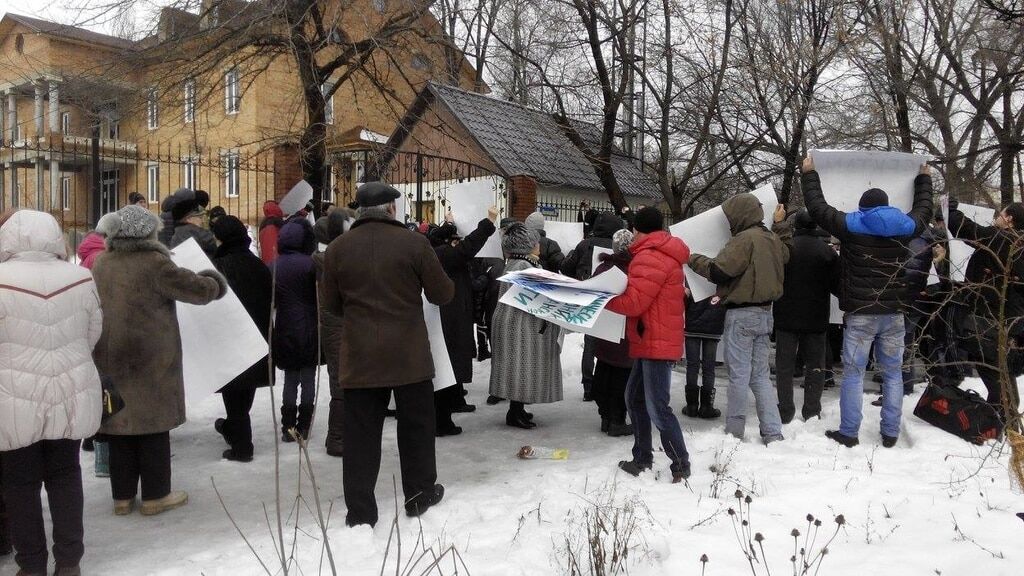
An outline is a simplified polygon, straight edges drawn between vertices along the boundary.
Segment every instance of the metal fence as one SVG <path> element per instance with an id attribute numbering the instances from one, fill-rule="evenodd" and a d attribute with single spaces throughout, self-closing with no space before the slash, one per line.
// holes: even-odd
<path id="1" fill-rule="evenodd" d="M 538 194 L 537 202 L 539 211 L 543 214 L 547 220 L 563 222 L 576 222 L 581 221 L 581 199 L 550 194 Z M 597 201 L 588 199 L 591 208 L 599 212 L 607 212 L 616 213 L 614 206 L 608 201 Z M 647 198 L 640 201 L 633 199 L 629 202 L 634 211 L 646 203 L 651 206 L 655 203 Z M 664 208 L 660 208 L 667 224 L 673 222 L 671 211 Z"/>

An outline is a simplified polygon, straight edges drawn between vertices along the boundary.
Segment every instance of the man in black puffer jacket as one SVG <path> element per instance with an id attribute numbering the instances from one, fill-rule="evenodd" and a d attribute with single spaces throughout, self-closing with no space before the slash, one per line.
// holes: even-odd
<path id="1" fill-rule="evenodd" d="M 847 214 L 828 205 L 823 196 L 820 180 L 811 157 L 806 157 L 802 171 L 802 189 L 807 210 L 816 223 L 841 241 L 839 307 L 846 312 L 843 351 L 844 370 L 840 396 L 841 422 L 839 430 L 825 432 L 828 437 L 845 446 L 852 447 L 859 443 L 858 435 L 862 416 L 863 377 L 871 344 L 875 343 L 876 359 L 884 374 L 881 430 L 883 447 L 895 446 L 899 434 L 903 395 L 902 364 L 905 332 L 902 306 L 907 287 L 901 272 L 909 256 L 907 243 L 926 229 L 932 213 L 932 185 L 929 166 L 923 164 L 914 184 L 915 191 L 912 210 L 908 214 L 888 205 L 888 194 L 874 187 L 861 196 L 858 211 Z"/>

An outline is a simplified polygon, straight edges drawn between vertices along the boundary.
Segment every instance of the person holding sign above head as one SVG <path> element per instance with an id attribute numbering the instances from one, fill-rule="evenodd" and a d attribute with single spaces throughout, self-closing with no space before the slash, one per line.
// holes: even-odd
<path id="1" fill-rule="evenodd" d="M 910 256 L 907 246 L 910 240 L 925 231 L 932 214 L 932 182 L 928 165 L 924 163 L 914 181 L 914 196 L 910 214 L 889 205 L 888 193 L 873 187 L 861 194 L 858 212 L 845 213 L 829 205 L 823 196 L 821 180 L 809 155 L 802 165 L 802 189 L 807 210 L 816 223 L 841 242 L 839 304 L 844 313 L 843 372 L 840 396 L 841 421 L 839 429 L 827 431 L 825 436 L 847 447 L 856 446 L 862 417 L 863 378 L 871 346 L 875 343 L 875 358 L 883 373 L 881 423 L 882 445 L 887 448 L 895 446 L 899 435 L 903 394 L 902 367 L 905 334 L 902 302 L 907 291 L 901 272 Z"/>
<path id="2" fill-rule="evenodd" d="M 775 210 L 773 231 L 764 226 L 764 210 L 759 199 L 752 193 L 742 193 L 727 199 L 722 206 L 733 236 L 714 259 L 700 254 L 690 255 L 689 264 L 693 271 L 717 285 L 716 294 L 727 309 L 722 340 L 729 379 L 725 431 L 738 438 L 744 438 L 748 389 L 754 394 L 762 441 L 766 444 L 783 439 L 777 398 L 769 378 L 770 337 L 773 327 L 772 303 L 783 294 L 784 267 L 790 256 L 792 231 L 785 218 L 785 208 L 780 203 Z"/>
<path id="3" fill-rule="evenodd" d="M 525 404 L 558 402 L 563 398 L 562 373 L 560 360 L 559 327 L 510 305 L 499 303 L 494 314 L 492 332 L 492 368 L 489 388 L 491 396 L 509 400 L 510 405 L 506 415 L 506 425 L 530 430 L 536 427 L 532 414 L 526 411 Z M 502 238 L 502 248 L 507 257 L 505 273 L 540 267 L 541 238 L 537 231 L 515 222 L 506 229 Z M 501 283 L 499 298 L 513 285 L 507 283 Z"/>
<path id="4" fill-rule="evenodd" d="M 437 482 L 433 383 L 435 372 L 425 319 L 423 298 L 437 306 L 450 302 L 454 294 L 454 285 L 444 271 L 426 236 L 409 232 L 395 217 L 399 191 L 379 181 L 361 184 L 355 196 L 360 206 L 353 226 L 328 246 L 324 260 L 322 304 L 330 314 L 343 319 L 338 362 L 340 386 L 344 389 L 344 427 L 343 480 L 347 525 L 376 524 L 379 516 L 374 491 L 379 473 L 383 425 L 390 398 L 394 396 L 397 409 L 397 436 L 406 514 L 417 517 L 441 501 L 445 489 Z"/>

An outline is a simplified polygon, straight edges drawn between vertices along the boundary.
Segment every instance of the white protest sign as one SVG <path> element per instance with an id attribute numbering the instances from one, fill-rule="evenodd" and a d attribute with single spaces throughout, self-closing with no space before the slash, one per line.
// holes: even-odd
<path id="1" fill-rule="evenodd" d="M 313 198 L 313 189 L 311 185 L 304 180 L 300 180 L 281 200 L 278 205 L 286 215 L 291 215 L 303 209 Z"/>
<path id="2" fill-rule="evenodd" d="M 684 241 L 692 254 L 701 254 L 713 259 L 732 237 L 729 221 L 720 205 L 702 213 L 680 222 L 670 227 L 670 233 Z M 715 294 L 715 285 L 691 270 L 689 266 L 684 266 L 686 282 L 694 301 L 701 301 Z M 778 202 L 773 186 L 769 184 L 751 192 L 760 200 L 764 213 L 764 225 L 770 230 L 774 212 Z"/>
<path id="3" fill-rule="evenodd" d="M 440 308 L 426 300 L 425 294 L 423 300 L 424 319 L 426 323 L 429 343 L 433 361 L 435 374 L 433 381 L 433 387 L 435 391 L 453 386 L 457 383 L 444 338 L 440 315 Z"/>
<path id="4" fill-rule="evenodd" d="M 547 221 L 545 224 L 545 233 L 546 237 L 557 242 L 564 255 L 575 248 L 583 238 L 583 223 L 573 222 L 561 222 Z"/>
<path id="5" fill-rule="evenodd" d="M 194 305 L 177 302 L 176 307 L 182 346 L 183 376 L 187 404 L 193 405 L 214 393 L 268 354 L 268 344 L 236 295 L 229 288 L 224 297 L 203 306 Z M 194 272 L 216 269 L 194 239 L 190 239 L 174 248 L 171 257 L 175 264 Z"/>
<path id="6" fill-rule="evenodd" d="M 614 296 L 624 292 L 629 279 L 620 269 L 615 268 L 584 281 L 578 281 L 572 278 L 538 268 L 532 268 L 525 270 L 512 272 L 500 277 L 499 281 L 515 284 L 543 294 L 549 298 L 563 303 L 575 305 L 587 305 L 604 296 Z"/>
<path id="7" fill-rule="evenodd" d="M 446 193 L 446 207 L 453 212 L 456 227 L 460 236 L 464 237 L 476 230 L 477 226 L 481 220 L 488 218 L 488 210 L 495 205 L 494 182 L 490 179 L 478 179 L 473 181 L 451 184 Z M 497 232 L 490 237 L 476 256 L 482 258 L 488 257 L 497 258 L 503 258 L 500 236 Z"/>
<path id="8" fill-rule="evenodd" d="M 878 188 L 888 193 L 889 205 L 907 212 L 912 208 L 914 192 L 914 182 L 921 165 L 932 159 L 928 156 L 898 152 L 827 150 L 813 150 L 809 152 L 821 181 L 822 194 L 829 205 L 844 212 L 854 212 L 858 210 L 860 197 L 867 189 Z"/>
<path id="9" fill-rule="evenodd" d="M 604 306 L 610 298 L 606 297 L 599 302 L 595 301 L 591 306 L 576 306 L 555 301 L 537 292 L 518 285 L 512 285 L 498 302 L 518 309 L 571 331 L 579 332 L 616 343 L 624 337 L 625 325 L 625 316 L 605 310 Z"/>
<path id="10" fill-rule="evenodd" d="M 612 254 L 613 250 L 609 248 L 605 248 L 596 246 L 593 249 L 591 272 L 596 271 L 601 262 L 600 261 L 600 254 Z"/>
<path id="11" fill-rule="evenodd" d="M 840 308 L 839 301 L 836 296 L 830 296 L 830 315 L 829 324 L 843 325 L 844 313 Z"/>
<path id="12" fill-rule="evenodd" d="M 950 275 L 954 281 L 961 282 L 965 280 L 964 275 L 969 261 L 975 250 L 965 240 L 951 239 L 948 244 L 948 256 L 950 263 Z M 991 226 L 995 215 L 995 209 L 961 203 L 958 207 L 959 211 L 963 213 L 965 217 L 971 220 L 980 226 Z"/>

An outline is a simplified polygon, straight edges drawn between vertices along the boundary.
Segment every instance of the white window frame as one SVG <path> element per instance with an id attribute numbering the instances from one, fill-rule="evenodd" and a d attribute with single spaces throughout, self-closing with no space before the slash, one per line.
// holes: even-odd
<path id="1" fill-rule="evenodd" d="M 330 97 L 325 99 L 325 123 L 328 125 L 333 125 L 335 121 L 334 114 L 334 94 L 332 93 Z M 322 95 L 325 95 L 334 88 L 334 82 L 329 81 L 324 83 L 324 84 L 321 88 Z"/>
<path id="2" fill-rule="evenodd" d="M 323 202 L 335 203 L 335 192 L 337 184 L 337 175 L 335 167 L 332 163 L 329 167 L 329 176 L 327 189 L 323 191 Z"/>
<path id="3" fill-rule="evenodd" d="M 160 183 L 159 164 L 156 163 L 147 164 L 147 201 L 150 203 L 155 203 L 159 202 L 159 191 Z"/>
<path id="4" fill-rule="evenodd" d="M 62 176 L 60 185 L 62 204 L 62 211 L 69 211 L 71 204 L 71 177 L 67 176 Z"/>
<path id="5" fill-rule="evenodd" d="M 239 113 L 241 100 L 239 71 L 236 65 L 226 71 L 224 75 L 225 95 L 225 113 L 229 115 L 235 115 Z"/>
<path id="6" fill-rule="evenodd" d="M 106 137 L 110 140 L 119 140 L 119 120 L 110 119 L 112 120 L 108 120 L 107 125 Z"/>
<path id="7" fill-rule="evenodd" d="M 239 198 L 240 170 L 240 156 L 237 150 L 230 151 L 226 151 L 221 154 L 221 162 L 223 167 L 224 181 L 224 194 L 226 198 Z"/>
<path id="8" fill-rule="evenodd" d="M 159 108 L 157 94 L 157 90 L 155 87 L 151 87 L 148 92 L 147 97 L 147 127 L 150 131 L 159 128 Z"/>
<path id="9" fill-rule="evenodd" d="M 199 162 L 197 158 L 193 157 L 184 157 L 182 160 L 182 167 L 183 171 L 182 180 L 183 187 L 193 190 L 197 188 L 199 177 Z"/>
<path id="10" fill-rule="evenodd" d="M 184 121 L 186 124 L 194 122 L 195 118 L 196 90 L 196 83 L 194 78 L 188 78 L 184 84 Z"/>
<path id="11" fill-rule="evenodd" d="M 71 126 L 71 116 L 70 112 L 61 112 L 61 131 L 63 135 L 69 135 Z"/>

